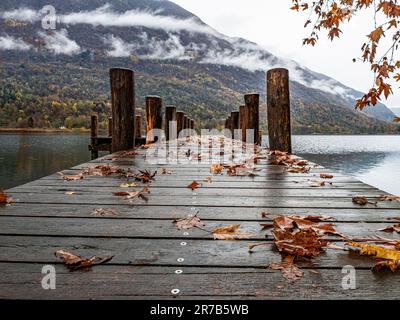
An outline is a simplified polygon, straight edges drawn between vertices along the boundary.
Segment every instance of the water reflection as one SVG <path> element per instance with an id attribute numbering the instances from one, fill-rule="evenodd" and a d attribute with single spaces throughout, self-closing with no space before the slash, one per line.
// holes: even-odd
<path id="1" fill-rule="evenodd" d="M 53 135 L 37 134 L 35 135 L 27 134 L 0 135 L 0 187 L 5 189 L 31 181 L 80 163 L 86 162 L 90 159 L 87 147 L 88 143 L 88 135 Z"/>

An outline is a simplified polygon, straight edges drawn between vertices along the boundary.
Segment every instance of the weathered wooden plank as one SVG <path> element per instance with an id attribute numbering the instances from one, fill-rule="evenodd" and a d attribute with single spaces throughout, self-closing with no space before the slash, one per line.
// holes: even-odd
<path id="1" fill-rule="evenodd" d="M 0 298 L 17 299 L 137 299 L 161 297 L 168 299 L 190 299 L 194 297 L 200 297 L 204 299 L 217 299 L 221 297 L 229 297 L 233 299 L 360 299 L 400 299 L 400 293 L 398 289 L 400 283 L 400 278 L 387 273 L 375 275 L 369 270 L 357 270 L 357 290 L 343 290 L 342 283 L 343 275 L 340 270 L 321 270 L 318 274 L 305 270 L 305 276 L 294 284 L 290 284 L 282 278 L 280 272 L 267 269 L 241 268 L 234 269 L 222 268 L 185 268 L 183 273 L 179 275 L 173 274 L 176 268 L 166 267 L 105 266 L 98 266 L 89 272 L 68 272 L 64 266 L 56 265 L 57 283 L 57 290 L 43 290 L 41 283 L 42 277 L 41 270 L 42 264 L 24 264 L 0 263 Z M 180 290 L 180 294 L 176 297 L 171 294 L 171 290 L 176 288 Z"/>
<path id="2" fill-rule="evenodd" d="M 154 193 L 149 193 L 147 202 L 140 199 L 134 199 L 131 203 L 136 206 L 151 206 L 155 205 L 182 206 L 207 206 L 224 207 L 228 202 L 230 207 L 277 207 L 300 208 L 357 208 L 360 206 L 353 203 L 351 197 L 347 198 L 341 198 L 325 197 L 321 198 L 289 197 L 241 197 L 237 196 L 203 197 L 184 196 L 180 194 L 158 195 Z M 122 197 L 118 197 L 111 194 L 95 194 L 79 193 L 71 194 L 17 193 L 9 192 L 9 195 L 17 202 L 23 203 L 52 204 L 88 204 L 109 205 L 128 204 L 129 202 Z M 376 206 L 368 205 L 369 208 L 384 209 L 400 209 L 400 203 L 396 201 L 393 202 L 385 201 L 379 202 Z M 370 201 L 376 201 L 376 198 L 370 197 Z"/>
<path id="3" fill-rule="evenodd" d="M 314 189 L 312 181 L 283 181 L 273 180 L 268 183 L 262 182 L 254 182 L 238 181 L 240 182 L 217 181 L 213 180 L 212 183 L 204 183 L 202 187 L 207 189 L 218 188 L 222 188 L 239 189 L 243 188 L 248 189 Z M 12 189 L 16 190 L 21 187 L 34 188 L 41 186 L 48 186 L 61 187 L 65 186 L 84 187 L 113 187 L 118 186 L 126 180 L 118 178 L 100 179 L 87 179 L 76 181 L 66 181 L 60 182 L 59 178 L 55 179 L 40 179 Z M 360 182 L 358 183 L 334 183 L 333 185 L 327 184 L 323 189 L 335 189 L 358 190 L 366 190 L 384 192 L 373 187 Z M 161 181 L 155 180 L 150 184 L 155 187 L 178 188 L 186 188 L 187 186 L 183 185 L 181 181 Z M 144 185 L 143 183 L 137 182 L 138 186 Z"/>
<path id="4" fill-rule="evenodd" d="M 197 266 L 202 267 L 253 267 L 264 268 L 270 264 L 281 260 L 281 256 L 274 246 L 271 240 L 265 245 L 254 248 L 250 253 L 247 242 L 240 241 L 188 240 L 185 246 L 181 246 L 182 240 L 156 239 L 151 240 L 145 239 L 103 238 L 54 237 L 0 236 L 0 262 L 20 262 L 50 264 L 61 263 L 60 259 L 56 258 L 54 253 L 59 250 L 67 250 L 83 257 L 100 256 L 115 256 L 109 264 L 116 265 L 161 266 L 176 266 L 180 268 Z M 341 268 L 346 265 L 351 265 L 357 268 L 371 268 L 374 263 L 372 259 L 348 253 L 349 252 L 328 249 L 325 254 L 311 259 L 298 259 L 297 263 L 300 267 L 309 268 Z M 332 243 L 339 246 L 344 246 L 342 242 Z M 185 257 L 183 262 L 176 261 L 180 257 Z M 249 243 L 255 244 L 262 242 L 250 241 Z"/>
<path id="5" fill-rule="evenodd" d="M 399 216 L 398 210 L 384 209 L 377 210 L 372 208 L 339 209 L 302 208 L 273 208 L 265 207 L 244 209 L 239 207 L 200 207 L 199 212 L 200 218 L 208 220 L 231 221 L 271 221 L 275 215 L 298 215 L 302 216 L 326 214 L 342 222 L 384 222 L 390 224 L 390 218 L 394 218 Z M 42 204 L 30 204 L 16 203 L 11 206 L 0 207 L 0 216 L 20 216 L 43 217 L 69 217 L 72 219 L 77 217 L 86 218 L 101 218 L 90 214 L 95 210 L 100 206 L 93 204 L 84 205 L 80 204 L 71 204 L 67 205 L 57 204 L 52 204 L 46 205 L 45 211 Z M 112 205 L 106 207 L 115 210 L 116 215 L 103 217 L 109 219 L 154 219 L 173 220 L 179 217 L 184 217 L 193 211 L 192 207 L 160 206 L 154 206 L 150 207 L 126 205 Z M 266 219 L 261 217 L 261 212 L 265 212 L 269 214 Z"/>
<path id="6" fill-rule="evenodd" d="M 303 189 L 271 189 L 229 188 L 208 188 L 209 183 L 204 183 L 201 187 L 194 192 L 185 186 L 180 188 L 168 187 L 161 188 L 151 184 L 151 193 L 158 195 L 168 195 L 191 196 L 195 195 L 199 197 L 231 196 L 246 197 L 303 197 L 322 198 L 329 197 L 333 198 L 337 197 L 342 198 L 347 198 L 356 196 L 377 197 L 385 193 L 378 190 L 353 190 L 326 188 L 322 187 Z M 87 193 L 90 194 L 109 194 L 114 192 L 131 191 L 133 188 L 120 187 L 120 185 L 109 187 L 104 186 L 100 187 L 82 186 L 71 186 L 67 185 L 49 186 L 36 186 L 35 188 L 23 186 L 8 190 L 14 194 L 19 193 L 31 193 L 62 194 L 66 192 L 75 192 L 81 194 Z"/>
<path id="7" fill-rule="evenodd" d="M 76 218 L 72 219 L 68 218 L 26 217 L 12 217 L 0 216 L 0 234 L 5 235 L 25 235 L 48 236 L 102 237 L 144 238 L 149 239 L 157 238 L 202 239 L 212 239 L 212 235 L 204 230 L 196 229 L 190 230 L 188 235 L 184 235 L 182 230 L 177 230 L 172 221 L 164 220 L 138 220 L 112 219 L 104 219 L 96 218 L 88 219 Z M 336 230 L 352 238 L 370 237 L 376 234 L 378 230 L 383 228 L 389 224 L 385 223 L 336 223 Z M 250 234 L 248 239 L 255 240 L 263 240 L 267 238 L 272 238 L 270 230 L 261 230 L 259 223 L 255 222 L 241 221 L 241 230 Z M 205 220 L 205 230 L 238 223 L 235 221 L 209 221 Z M 380 233 L 386 237 L 397 239 L 397 235 L 385 233 Z"/>

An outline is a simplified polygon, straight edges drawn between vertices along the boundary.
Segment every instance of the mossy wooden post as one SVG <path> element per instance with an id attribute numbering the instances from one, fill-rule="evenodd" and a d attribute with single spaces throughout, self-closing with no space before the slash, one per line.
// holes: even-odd
<path id="1" fill-rule="evenodd" d="M 176 130 L 176 126 L 177 116 L 176 107 L 172 106 L 168 106 L 166 107 L 165 120 L 165 131 L 166 139 L 167 141 L 177 138 L 176 133 L 173 132 Z"/>
<path id="2" fill-rule="evenodd" d="M 289 71 L 287 69 L 280 68 L 267 71 L 267 104 L 268 124 L 269 146 L 270 150 L 278 150 L 291 153 L 292 152 L 291 139 L 290 107 L 289 75 Z"/>
<path id="3" fill-rule="evenodd" d="M 91 152 L 91 159 L 93 160 L 98 158 L 99 156 L 98 150 L 96 142 L 98 135 L 98 119 L 97 115 L 92 115 L 91 118 L 91 144 L 90 148 Z"/>
<path id="4" fill-rule="evenodd" d="M 136 139 L 141 138 L 142 134 L 142 127 L 141 129 L 142 123 L 142 119 L 141 115 L 136 115 L 135 120 L 135 137 Z"/>
<path id="5" fill-rule="evenodd" d="M 131 149 L 134 145 L 134 137 L 135 129 L 134 131 L 135 113 L 135 97 L 134 74 L 133 70 L 127 69 L 114 68 L 110 70 L 111 93 L 112 103 L 112 143 L 111 148 L 112 152 Z"/>
<path id="6" fill-rule="evenodd" d="M 177 132 L 178 138 L 180 133 L 183 130 L 184 126 L 184 113 L 182 112 L 177 112 Z"/>
<path id="7" fill-rule="evenodd" d="M 235 112 L 231 112 L 231 125 L 232 139 L 236 138 L 235 137 L 235 130 L 238 130 L 239 128 L 239 112 L 237 111 L 233 111 Z"/>
<path id="8" fill-rule="evenodd" d="M 240 115 L 239 116 L 239 128 L 241 131 L 241 140 L 244 142 L 246 142 L 246 135 L 248 119 L 248 108 L 247 110 L 246 106 L 240 106 L 239 111 Z"/>
<path id="9" fill-rule="evenodd" d="M 259 126 L 259 94 L 246 94 L 244 97 L 245 101 L 245 105 L 247 110 L 247 126 L 246 124 L 247 129 L 253 130 L 253 134 L 250 136 L 246 137 L 246 141 L 249 142 L 259 145 L 261 141 L 260 137 Z M 251 140 L 253 141 L 248 141 Z"/>
<path id="10" fill-rule="evenodd" d="M 109 117 L 108 120 L 108 136 L 111 137 L 112 137 L 112 117 Z"/>
<path id="11" fill-rule="evenodd" d="M 146 99 L 146 144 L 153 143 L 158 141 L 158 137 L 154 137 L 152 130 L 155 129 L 162 129 L 162 120 L 163 122 L 162 113 L 162 98 L 155 96 L 147 96 Z"/>

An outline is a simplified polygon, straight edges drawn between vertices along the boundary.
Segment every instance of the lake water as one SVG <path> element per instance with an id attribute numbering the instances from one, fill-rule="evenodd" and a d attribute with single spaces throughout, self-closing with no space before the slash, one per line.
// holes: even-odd
<path id="1" fill-rule="evenodd" d="M 400 136 L 320 136 L 293 136 L 293 143 L 294 153 L 328 168 L 348 174 L 390 193 L 400 195 Z M 0 134 L 0 188 L 6 189 L 22 184 L 90 160 L 90 154 L 88 150 L 89 136 L 81 134 L 61 135 L 37 134 Z"/>

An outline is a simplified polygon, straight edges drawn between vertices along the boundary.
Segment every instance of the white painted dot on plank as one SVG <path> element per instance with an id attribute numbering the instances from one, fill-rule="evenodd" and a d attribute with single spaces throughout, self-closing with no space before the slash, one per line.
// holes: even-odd
<path id="1" fill-rule="evenodd" d="M 180 290 L 178 289 L 175 289 L 171 290 L 171 293 L 174 295 L 176 295 L 180 293 Z"/>
<path id="2" fill-rule="evenodd" d="M 185 242 L 181 242 L 180 245 L 182 246 L 186 246 L 188 244 Z"/>
<path id="3" fill-rule="evenodd" d="M 179 258 L 178 257 L 177 262 L 181 263 L 184 262 L 185 259 L 183 258 Z"/>
<path id="4" fill-rule="evenodd" d="M 177 270 L 176 269 L 175 274 L 179 274 L 178 275 L 183 273 L 183 270 Z"/>

